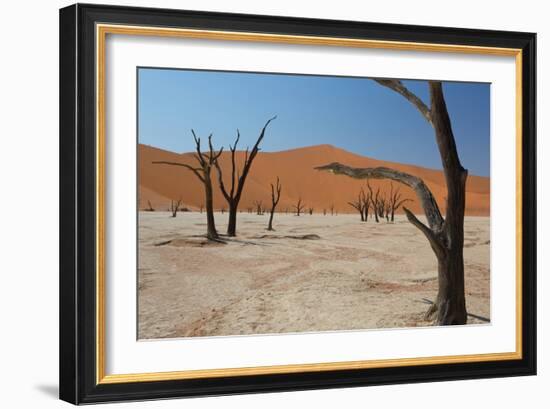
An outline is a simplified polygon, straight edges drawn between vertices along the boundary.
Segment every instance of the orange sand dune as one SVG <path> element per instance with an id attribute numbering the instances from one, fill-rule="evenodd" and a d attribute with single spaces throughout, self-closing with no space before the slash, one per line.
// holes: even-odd
<path id="1" fill-rule="evenodd" d="M 421 177 L 430 187 L 444 214 L 446 190 L 444 177 L 441 171 L 414 166 L 377 160 L 354 154 L 330 145 L 319 145 L 279 152 L 259 152 L 253 164 L 245 186 L 240 205 L 241 212 L 254 207 L 254 200 L 262 200 L 265 208 L 270 208 L 270 183 L 274 183 L 278 175 L 282 185 L 281 199 L 278 207 L 279 211 L 291 210 L 300 196 L 307 208 L 313 207 L 315 213 L 320 213 L 334 205 L 335 210 L 341 213 L 351 213 L 355 211 L 348 202 L 356 199 L 361 187 L 366 187 L 366 181 L 313 170 L 316 166 L 337 162 L 355 167 L 367 167 L 386 166 Z M 197 210 L 204 202 L 204 192 L 202 184 L 192 172 L 182 167 L 152 164 L 153 161 L 172 161 L 195 165 L 195 160 L 191 153 L 179 154 L 144 145 L 139 145 L 139 209 L 147 209 L 149 200 L 156 210 L 167 210 L 170 206 L 170 200 L 182 199 L 185 206 Z M 470 175 L 467 182 L 467 196 L 466 215 L 488 216 L 490 208 L 490 178 Z M 417 214 L 422 212 L 414 192 L 409 188 L 393 182 L 393 189 L 399 188 L 405 198 L 410 198 L 414 202 L 408 202 L 406 206 Z M 215 186 L 214 204 L 216 209 L 227 208 L 227 204 L 218 188 L 217 172 L 213 170 L 212 175 Z M 220 159 L 226 185 L 230 182 L 230 153 L 224 152 Z M 389 196 L 391 181 L 370 181 L 374 188 L 380 187 L 382 192 Z M 244 152 L 237 152 L 237 162 L 241 169 L 244 159 Z"/>

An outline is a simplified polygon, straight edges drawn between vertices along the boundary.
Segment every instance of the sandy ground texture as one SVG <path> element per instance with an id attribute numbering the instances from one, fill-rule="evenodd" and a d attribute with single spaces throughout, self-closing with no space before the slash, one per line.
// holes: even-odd
<path id="1" fill-rule="evenodd" d="M 180 213 L 173 219 L 168 212 L 139 212 L 139 254 L 138 335 L 140 339 L 179 337 L 232 335 L 426 326 L 423 316 L 437 292 L 437 263 L 429 244 L 419 231 L 400 215 L 394 223 L 360 222 L 358 215 L 343 214 L 336 216 L 275 214 L 274 232 L 266 231 L 268 216 L 244 213 L 238 214 L 238 238 L 223 237 L 227 244 L 209 242 L 204 237 L 206 227 L 205 215 L 197 212 Z M 488 217 L 467 217 L 465 223 L 465 271 L 468 324 L 488 323 L 490 316 L 490 274 L 489 269 L 490 241 Z M 227 214 L 216 213 L 218 232 L 226 232 Z"/>

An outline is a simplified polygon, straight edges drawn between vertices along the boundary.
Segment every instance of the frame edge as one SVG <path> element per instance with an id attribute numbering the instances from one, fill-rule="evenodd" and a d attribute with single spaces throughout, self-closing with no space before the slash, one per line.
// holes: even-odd
<path id="1" fill-rule="evenodd" d="M 77 349 L 77 313 L 76 246 L 75 234 L 76 230 L 76 204 L 75 200 L 76 190 L 76 167 L 77 61 L 77 5 L 72 5 L 59 10 L 59 145 L 59 297 L 59 399 L 74 404 L 78 404 Z"/>

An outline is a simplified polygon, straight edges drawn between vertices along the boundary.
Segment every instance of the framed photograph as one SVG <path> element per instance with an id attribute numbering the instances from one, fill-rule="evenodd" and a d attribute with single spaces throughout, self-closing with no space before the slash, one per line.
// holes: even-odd
<path id="1" fill-rule="evenodd" d="M 74 5 L 60 10 L 60 398 L 76 404 L 98 402 L 343 387 L 536 374 L 535 34 L 526 33 L 92 5 Z"/>

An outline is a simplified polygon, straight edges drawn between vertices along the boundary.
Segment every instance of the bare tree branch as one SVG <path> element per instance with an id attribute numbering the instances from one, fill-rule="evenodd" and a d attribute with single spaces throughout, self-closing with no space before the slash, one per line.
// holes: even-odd
<path id="1" fill-rule="evenodd" d="M 375 81 L 384 86 L 393 90 L 403 96 L 415 106 L 430 124 L 432 124 L 432 117 L 430 109 L 425 105 L 423 101 L 414 94 L 407 89 L 400 80 L 390 79 L 375 79 Z"/>
<path id="2" fill-rule="evenodd" d="M 272 204 L 270 212 L 270 216 L 267 230 L 273 231 L 273 219 L 276 207 L 278 205 L 281 195 L 281 191 L 282 187 L 280 183 L 279 177 L 277 175 L 276 186 L 274 186 L 271 182 L 271 200 Z"/>
<path id="3" fill-rule="evenodd" d="M 153 161 L 152 164 L 161 164 L 184 167 L 190 170 L 204 183 L 205 181 L 204 177 L 198 172 L 202 171 L 202 168 L 195 168 L 187 164 L 175 162 L 165 161 Z"/>
<path id="4" fill-rule="evenodd" d="M 299 198 L 296 205 L 292 205 L 296 210 L 296 215 L 299 216 L 301 216 L 300 215 L 305 207 L 305 206 L 302 201 L 302 199 L 300 196 Z"/>
<path id="5" fill-rule="evenodd" d="M 236 194 L 235 197 L 239 199 L 236 200 L 239 201 L 244 187 L 244 182 L 250 170 L 253 161 L 257 154 L 259 150 L 259 146 L 265 135 L 266 127 L 278 116 L 274 116 L 267 121 L 264 126 L 257 140 L 250 153 L 250 156 L 248 156 L 248 147 L 245 156 L 245 162 L 241 176 L 240 176 Z"/>
<path id="6" fill-rule="evenodd" d="M 210 144 L 211 157 L 217 170 L 219 186 L 222 193 L 229 206 L 229 218 L 227 232 L 228 236 L 236 236 L 236 231 L 237 211 L 246 180 L 254 159 L 260 149 L 259 146 L 265 135 L 266 129 L 270 122 L 276 118 L 275 116 L 267 121 L 262 129 L 254 146 L 249 156 L 248 146 L 245 152 L 244 164 L 241 174 L 237 168 L 236 153 L 238 143 L 240 139 L 240 132 L 237 128 L 237 136 L 234 144 L 229 146 L 231 157 L 231 185 L 230 189 L 227 188 L 223 179 L 223 172 L 218 160 L 221 151 L 216 155 L 212 153 L 213 149 Z"/>
<path id="7" fill-rule="evenodd" d="M 406 185 L 412 188 L 418 197 L 426 215 L 430 228 L 437 231 L 441 230 L 444 222 L 437 204 L 430 190 L 420 178 L 409 174 L 385 167 L 369 168 L 354 168 L 335 162 L 334 163 L 314 168 L 316 169 L 329 171 L 335 174 L 346 175 L 358 179 L 390 179 Z"/>
<path id="8" fill-rule="evenodd" d="M 207 238 L 210 240 L 218 240 L 219 236 L 216 229 L 215 224 L 213 204 L 213 197 L 211 177 L 210 175 L 212 166 L 223 151 L 223 146 L 217 154 L 214 151 L 212 143 L 212 133 L 208 137 L 209 154 L 203 153 L 201 149 L 201 140 L 195 133 L 193 129 L 191 130 L 195 143 L 195 147 L 196 153 L 192 155 L 199 163 L 200 167 L 196 168 L 190 165 L 182 163 L 166 161 L 154 161 L 153 164 L 163 164 L 183 167 L 191 170 L 202 183 L 204 187 L 207 218 Z"/>
<path id="9" fill-rule="evenodd" d="M 408 221 L 420 230 L 426 237 L 437 256 L 444 256 L 446 251 L 445 247 L 443 246 L 441 242 L 431 229 L 420 221 L 410 210 L 404 207 L 403 209 L 407 217 Z"/>
<path id="10" fill-rule="evenodd" d="M 202 166 L 206 165 L 205 164 L 205 163 L 202 152 L 201 151 L 201 141 L 200 137 L 197 137 L 193 129 L 191 129 L 192 134 L 195 142 L 195 144 L 197 155 L 194 155 L 201 165 Z"/>

